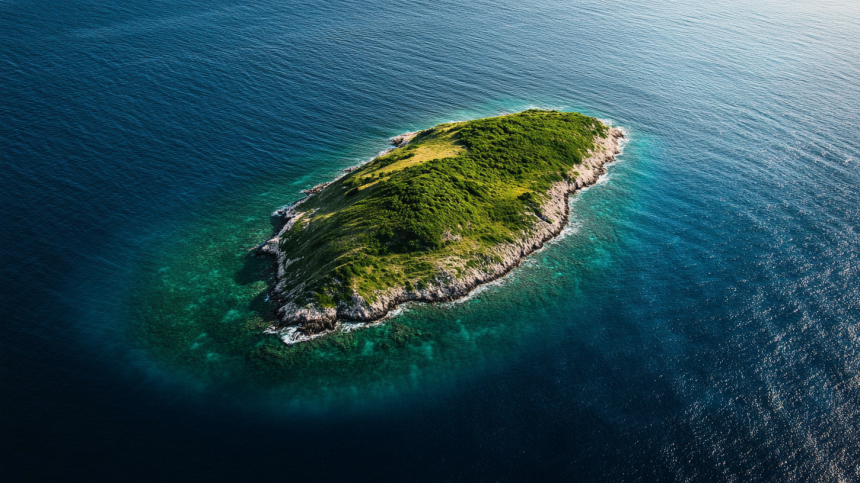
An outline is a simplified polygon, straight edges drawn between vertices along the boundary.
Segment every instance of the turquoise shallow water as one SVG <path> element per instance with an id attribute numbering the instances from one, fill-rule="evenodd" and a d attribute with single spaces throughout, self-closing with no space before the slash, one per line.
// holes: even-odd
<path id="1" fill-rule="evenodd" d="M 439 480 L 858 480 L 860 372 L 858 364 L 860 120 L 857 36 L 860 10 L 851 2 L 670 2 L 500 2 L 386 4 L 370 2 L 177 2 L 140 5 L 78 0 L 2 2 L 0 53 L 3 253 L 2 408 L 3 479 L 231 479 L 261 477 Z M 603 182 L 573 197 L 571 229 L 502 281 L 460 304 L 410 306 L 387 324 L 270 357 L 284 347 L 251 329 L 266 315 L 265 266 L 247 258 L 246 250 L 270 234 L 269 212 L 386 147 L 387 136 L 444 122 L 517 111 L 532 107 L 581 111 L 629 129 L 630 142 Z"/>
<path id="2" fill-rule="evenodd" d="M 167 371 L 177 371 L 210 384 L 246 385 L 285 405 L 308 406 L 376 402 L 421 390 L 430 390 L 445 379 L 473 376 L 483 364 L 509 364 L 537 340 L 549 337 L 560 328 L 557 322 L 565 309 L 588 307 L 581 288 L 605 270 L 620 242 L 616 227 L 635 199 L 630 182 L 636 175 L 616 162 L 610 174 L 572 199 L 573 215 L 565 233 L 508 277 L 481 288 L 465 300 L 438 305 L 410 304 L 401 308 L 398 315 L 376 326 L 289 347 L 261 332 L 272 318 L 274 308 L 267 299 L 271 282 L 271 262 L 249 255 L 248 249 L 268 237 L 272 229 L 265 203 L 273 196 L 295 199 L 295 186 L 253 186 L 246 202 L 220 208 L 207 207 L 210 215 L 186 225 L 181 244 L 175 242 L 136 277 L 142 284 L 134 298 L 136 319 L 132 332 L 154 356 L 143 361 Z M 649 148 L 647 139 L 637 137 L 637 144 L 628 147 L 625 159 Z M 619 176 L 624 180 L 604 189 L 608 181 Z M 248 211 L 249 204 L 257 210 L 257 217 Z M 595 191 L 607 191 L 602 195 L 589 193 Z"/>

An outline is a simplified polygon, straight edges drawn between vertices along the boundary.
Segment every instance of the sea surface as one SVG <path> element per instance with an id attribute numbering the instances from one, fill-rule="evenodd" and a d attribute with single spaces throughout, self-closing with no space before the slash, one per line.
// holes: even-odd
<path id="1" fill-rule="evenodd" d="M 435 1 L 183 0 L 140 2 L 93 0 L 1 0 L 0 5 L 0 378 L 0 479 L 69 481 L 308 480 L 343 481 L 860 481 L 860 5 L 855 1 Z M 529 107 L 584 112 L 627 130 L 627 145 L 600 183 L 572 197 L 569 229 L 507 277 L 458 303 L 408 306 L 383 324 L 292 347 L 259 333 L 271 316 L 269 265 L 246 252 L 272 232 L 270 212 L 299 198 L 300 190 L 330 179 L 387 148 L 387 137 L 445 122 L 516 112 Z"/>

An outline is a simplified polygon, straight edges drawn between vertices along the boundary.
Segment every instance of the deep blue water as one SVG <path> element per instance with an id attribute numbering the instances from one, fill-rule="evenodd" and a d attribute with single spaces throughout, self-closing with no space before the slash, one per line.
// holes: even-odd
<path id="1" fill-rule="evenodd" d="M 860 481 L 860 66 L 860 6 L 851 1 L 515 2 L 172 1 L 146 2 L 7 0 L 0 2 L 0 152 L 2 159 L 2 323 L 0 327 L 0 480 L 148 480 L 276 478 L 521 481 L 525 480 Z M 386 148 L 385 137 L 443 122 L 517 111 L 531 107 L 583 111 L 627 128 L 631 140 L 604 182 L 574 197 L 572 230 L 498 285 L 462 305 L 412 308 L 400 316 L 403 323 L 435 330 L 435 340 L 384 356 L 370 343 L 386 329 L 366 329 L 363 351 L 334 356 L 324 351 L 294 374 L 248 363 L 215 325 L 252 312 L 254 270 L 236 253 L 268 233 L 268 212 L 299 197 L 298 192 Z M 196 291 L 197 302 L 182 306 L 164 300 L 163 291 Z"/>

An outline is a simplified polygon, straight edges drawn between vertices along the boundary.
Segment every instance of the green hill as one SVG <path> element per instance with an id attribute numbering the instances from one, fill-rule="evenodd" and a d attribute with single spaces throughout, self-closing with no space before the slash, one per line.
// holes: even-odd
<path id="1" fill-rule="evenodd" d="M 534 249 L 528 241 L 540 237 L 539 245 L 559 232 L 567 220 L 567 197 L 570 192 L 597 179 L 603 164 L 617 152 L 615 138 L 621 135 L 594 118 L 575 113 L 531 110 L 516 114 L 441 125 L 417 133 L 404 147 L 397 148 L 354 170 L 292 206 L 277 213 L 285 222 L 278 234 L 261 247 L 261 252 L 277 255 L 278 275 L 273 294 L 279 303 L 278 319 L 281 326 L 301 326 L 297 331 L 306 335 L 333 328 L 338 319 L 371 320 L 384 316 L 394 305 L 407 300 L 446 300 L 468 293 L 474 286 L 504 274 Z M 518 260 L 509 260 L 512 247 L 522 245 Z M 564 207 L 558 206 L 560 192 Z"/>

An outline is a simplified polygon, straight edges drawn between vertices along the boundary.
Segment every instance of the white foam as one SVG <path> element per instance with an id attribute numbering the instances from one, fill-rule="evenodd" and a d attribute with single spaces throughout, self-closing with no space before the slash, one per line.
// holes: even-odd
<path id="1" fill-rule="evenodd" d="M 316 334 L 308 335 L 298 332 L 299 327 L 293 326 L 295 327 L 289 327 L 282 329 L 277 329 L 273 327 L 270 327 L 264 331 L 264 334 L 271 334 L 278 335 L 282 342 L 288 345 L 292 345 L 301 342 L 309 341 L 325 335 L 332 331 L 324 331 Z"/>
<path id="2" fill-rule="evenodd" d="M 611 177 L 609 173 L 604 174 L 604 175 L 599 177 L 598 180 L 591 186 L 596 186 L 605 183 L 609 181 Z"/>
<path id="3" fill-rule="evenodd" d="M 377 326 L 382 324 L 384 319 L 389 317 L 384 317 L 386 318 L 375 321 L 369 322 L 343 322 L 339 323 L 337 328 L 341 331 L 339 332 L 347 333 L 366 328 Z"/>
<path id="4" fill-rule="evenodd" d="M 507 280 L 511 275 L 512 272 L 500 278 L 480 285 L 463 297 L 447 302 L 440 303 L 439 305 L 447 307 L 464 303 L 472 299 L 481 293 L 493 287 L 499 287 L 505 284 Z"/>
<path id="5" fill-rule="evenodd" d="M 381 325 L 387 320 L 401 314 L 406 308 L 407 303 L 399 306 L 393 310 L 389 311 L 383 318 L 374 321 L 366 322 L 338 322 L 333 330 L 326 330 L 315 334 L 309 335 L 299 332 L 300 326 L 292 326 L 279 329 L 272 326 L 267 329 L 262 333 L 272 335 L 277 335 L 284 344 L 291 345 L 312 340 L 335 332 L 348 333 L 358 330 L 374 327 Z"/>
<path id="6" fill-rule="evenodd" d="M 567 224 L 557 236 L 547 242 L 545 246 L 553 244 L 571 235 L 578 233 L 582 225 L 580 221 L 569 220 L 568 224 Z M 541 250 L 544 248 L 542 246 Z"/>

